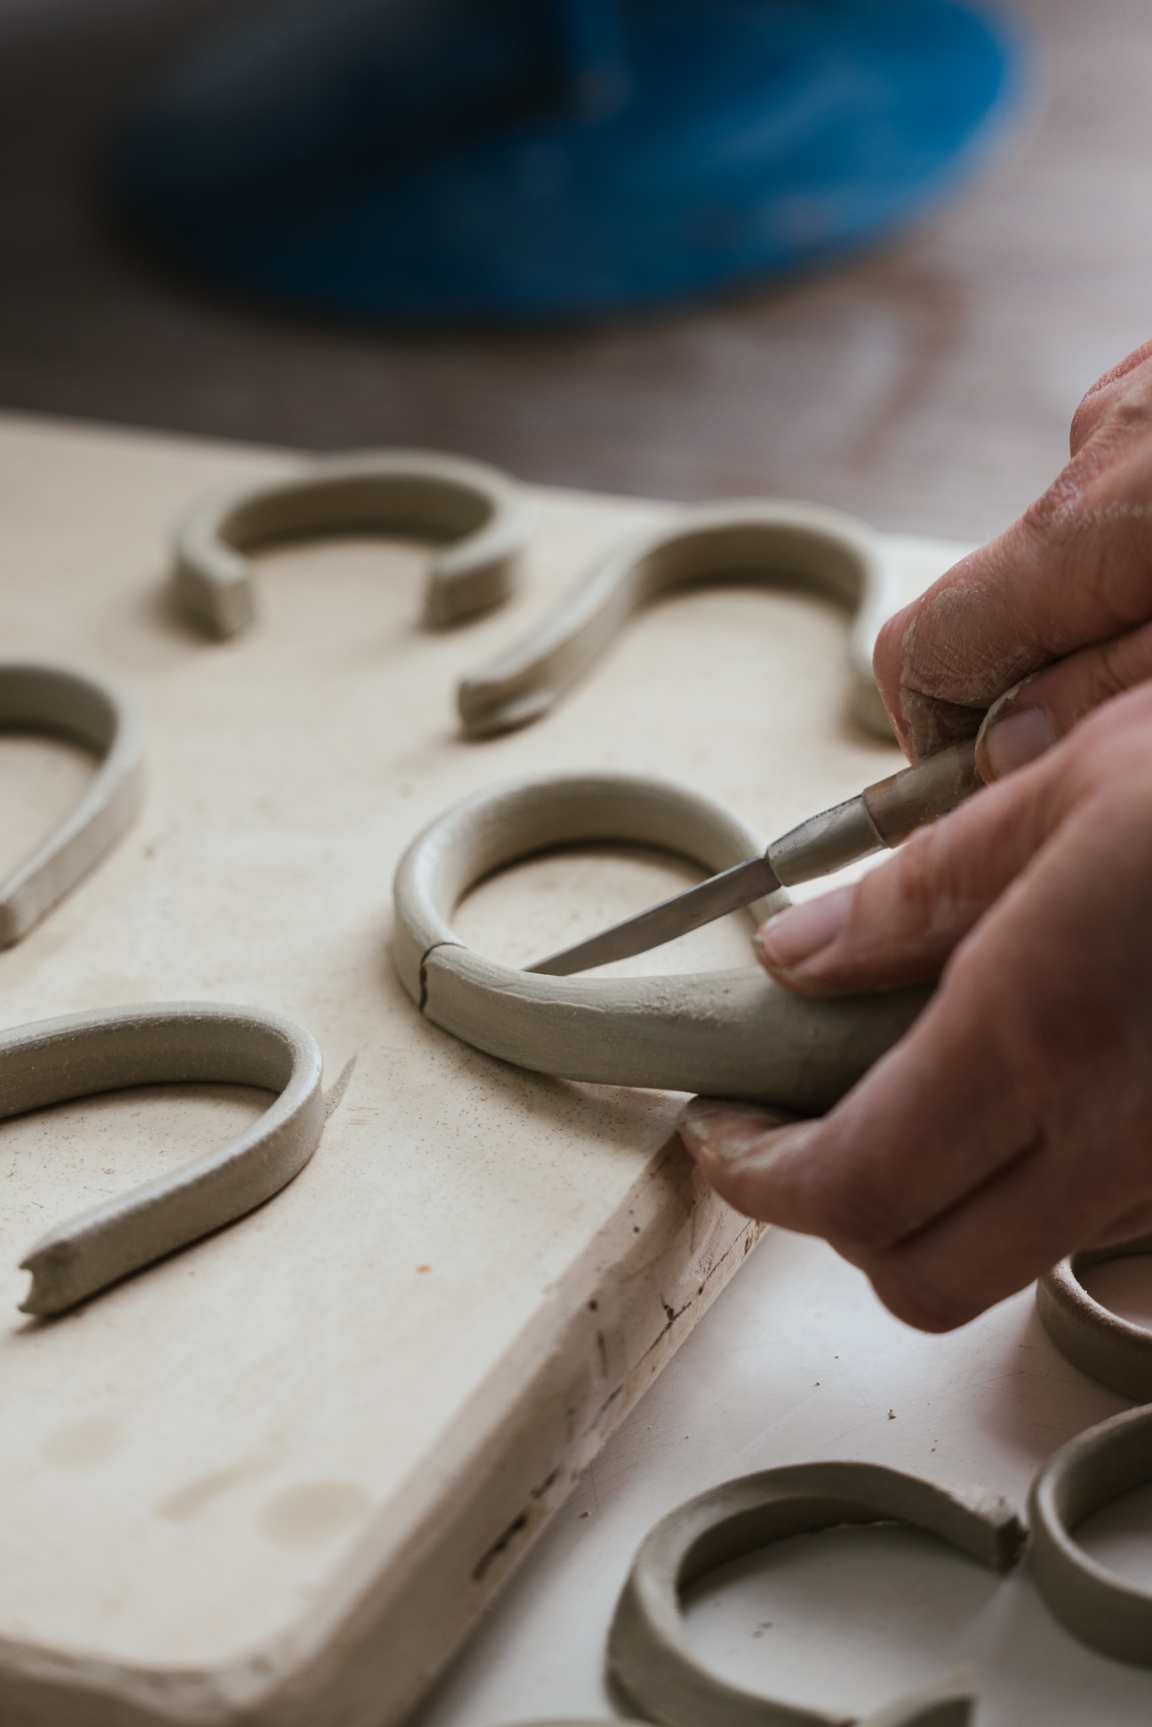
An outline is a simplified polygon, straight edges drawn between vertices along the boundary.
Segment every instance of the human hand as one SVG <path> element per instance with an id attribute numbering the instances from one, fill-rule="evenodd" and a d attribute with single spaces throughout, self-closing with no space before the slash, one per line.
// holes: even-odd
<path id="1" fill-rule="evenodd" d="M 1099 703 L 1152 675 L 1152 343 L 1146 344 L 1100 380 L 1083 400 L 1071 426 L 1072 459 L 1051 488 L 1005 533 L 955 566 L 919 599 L 889 621 L 878 639 L 874 662 L 879 687 L 904 749 L 914 761 L 982 727 L 977 760 L 987 779 L 999 777 L 1040 753 Z"/>
<path id="2" fill-rule="evenodd" d="M 1104 704 L 1046 753 L 919 834 L 860 882 L 783 912 L 761 930 L 761 959 L 778 981 L 807 994 L 838 994 L 893 987 L 943 974 L 940 987 L 910 1031 L 825 1118 L 791 1125 L 763 1109 L 699 1098 L 686 1111 L 680 1134 L 716 1191 L 746 1214 L 823 1237 L 869 1276 L 884 1304 L 908 1323 L 934 1333 L 952 1329 L 1021 1287 L 1073 1248 L 1129 1238 L 1152 1225 L 1152 685 Z M 1130 571 L 1114 588 L 1135 593 Z"/>

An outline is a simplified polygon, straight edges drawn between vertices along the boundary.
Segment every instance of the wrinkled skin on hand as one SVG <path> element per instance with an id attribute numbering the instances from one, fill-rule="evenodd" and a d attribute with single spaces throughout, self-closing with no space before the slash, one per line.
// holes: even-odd
<path id="1" fill-rule="evenodd" d="M 979 729 L 989 708 L 988 723 L 1026 706 L 1046 707 L 1056 737 L 1102 701 L 1152 675 L 1152 341 L 1102 378 L 1085 397 L 1074 418 L 1071 433 L 1072 459 L 1048 491 L 1006 532 L 959 563 L 920 598 L 889 621 L 878 640 L 873 660 L 877 682 L 902 746 L 913 761 Z"/>
<path id="2" fill-rule="evenodd" d="M 857 882 L 781 914 L 759 932 L 759 959 L 782 984 L 808 994 L 860 993 L 940 976 L 940 987 L 913 1028 L 824 1119 L 795 1124 L 760 1108 L 701 1099 L 688 1107 L 680 1133 L 715 1189 L 746 1214 L 824 1238 L 869 1276 L 879 1296 L 896 1315 L 925 1331 L 949 1331 L 1025 1285 L 1073 1248 L 1112 1242 L 1152 1229 L 1152 682 L 1152 514 L 1152 344 L 1099 383 L 1073 421 L 1073 460 L 1052 489 L 1003 537 L 959 565 L 889 625 L 877 646 L 877 677 L 906 750 L 916 758 L 983 725 L 978 757 L 990 786 Z"/>

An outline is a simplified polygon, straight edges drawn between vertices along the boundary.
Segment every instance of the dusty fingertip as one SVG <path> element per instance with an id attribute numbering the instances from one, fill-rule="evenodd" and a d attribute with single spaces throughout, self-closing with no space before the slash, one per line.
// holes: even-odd
<path id="1" fill-rule="evenodd" d="M 677 1129 L 686 1147 L 694 1157 L 714 1158 L 726 1162 L 737 1160 L 755 1151 L 762 1150 L 770 1137 L 796 1120 L 786 1112 L 761 1106 L 735 1104 L 724 1100 L 696 1098 L 683 1111 L 677 1123 Z"/>

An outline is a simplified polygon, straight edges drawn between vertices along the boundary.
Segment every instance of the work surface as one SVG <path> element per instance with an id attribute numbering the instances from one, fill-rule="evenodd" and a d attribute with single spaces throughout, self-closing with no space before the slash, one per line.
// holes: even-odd
<path id="1" fill-rule="evenodd" d="M 422 1708 L 420 1727 L 485 1727 L 537 1715 L 610 1712 L 601 1666 L 611 1606 L 639 1538 L 665 1510 L 726 1476 L 810 1458 L 861 1457 L 1001 1490 L 1021 1506 L 1035 1465 L 1066 1437 L 1122 1405 L 1063 1363 L 1039 1329 L 1026 1294 L 951 1339 L 918 1338 L 884 1314 L 860 1277 L 821 1246 L 772 1232 L 584 1476 L 618 1419 L 686 1335 L 752 1241 L 744 1222 L 702 1194 L 669 1134 L 678 1098 L 552 1084 L 477 1056 L 422 1024 L 390 975 L 386 956 L 392 864 L 410 835 L 461 792 L 516 773 L 593 766 L 658 772 L 727 800 L 770 833 L 881 774 L 896 754 L 846 724 L 845 619 L 804 595 L 744 587 L 681 595 L 635 622 L 604 663 L 544 725 L 503 740 L 464 746 L 452 726 L 451 683 L 530 623 L 594 550 L 665 507 L 542 493 L 543 521 L 516 604 L 470 629 L 433 637 L 415 627 L 423 553 L 359 540 L 284 550 L 260 559 L 260 624 L 230 644 L 206 644 L 163 604 L 164 535 L 184 505 L 220 486 L 284 472 L 286 456 L 10 421 L 0 423 L 0 618 L 5 654 L 42 653 L 103 668 L 137 691 L 154 725 L 146 817 L 99 871 L 22 945 L 0 955 L 0 1024 L 133 1000 L 187 996 L 251 1002 L 294 1014 L 320 1038 L 330 1085 L 358 1059 L 312 1165 L 266 1209 L 50 1326 L 21 1319 L 18 1258 L 47 1225 L 215 1142 L 262 1107 L 262 1094 L 170 1086 L 39 1113 L 0 1127 L 0 1450 L 6 1487 L 0 1498 L 0 1716 L 15 1727 L 164 1720 L 382 1723 L 414 1696 L 553 1511 L 557 1521 Z M 789 1543 L 768 1566 L 744 1563 L 691 1608 L 701 1648 L 720 1668 L 773 1691 L 853 1713 L 969 1657 L 985 1686 L 980 1727 L 1146 1722 L 1152 1678 L 1093 1657 L 1054 1626 L 1023 1573 L 1002 1583 L 914 1534 L 849 1532 Z M 610 849 L 537 861 L 482 886 L 459 914 L 466 939 L 515 961 L 642 904 L 685 873 L 658 856 Z M 88 767 L 56 744 L 3 740 L 4 864 L 70 799 Z M 739 925 L 723 925 L 628 965 L 686 969 L 748 954 Z M 947 545 L 889 542 L 910 591 L 948 560 Z M 1122 1519 L 1103 1514 L 1095 1550 L 1140 1566 Z M 81 1714 L 73 1699 L 107 1691 L 109 1710 Z"/>
<path id="2" fill-rule="evenodd" d="M 1004 1493 L 1021 1512 L 1036 1466 L 1071 1435 L 1129 1405 L 1064 1363 L 1037 1322 L 1029 1290 L 949 1338 L 916 1335 L 883 1311 L 863 1278 L 821 1243 L 771 1230 L 605 1451 L 411 1727 L 487 1727 L 548 1716 L 603 1716 L 615 1711 L 603 1680 L 603 1655 L 611 1613 L 634 1551 L 653 1523 L 680 1502 L 732 1476 L 815 1459 L 864 1459 L 948 1481 L 980 1483 Z M 793 1539 L 728 1567 L 692 1592 L 689 1619 L 698 1653 L 725 1677 L 780 1698 L 851 1715 L 862 1713 L 963 1662 L 972 1664 L 981 1692 L 974 1727 L 1145 1727 L 1152 1715 L 1152 1674 L 1112 1662 L 1080 1646 L 1047 1614 L 1024 1565 L 1003 1580 L 912 1530 L 849 1530 Z M 1095 1557 L 1147 1588 L 1152 1586 L 1152 1493 L 1142 1489 L 1081 1525 L 1080 1539 Z M 1101 1267 L 1092 1290 L 1127 1317 L 1152 1323 L 1152 1286 L 1145 1261 Z"/>
<path id="3" fill-rule="evenodd" d="M 881 776 L 899 757 L 848 726 L 845 617 L 802 593 L 748 586 L 686 594 L 650 610 L 546 722 L 506 738 L 468 745 L 456 734 L 453 685 L 542 613 L 593 553 L 669 507 L 546 493 L 516 602 L 474 626 L 434 635 L 417 626 L 425 551 L 367 539 L 299 546 L 260 558 L 260 620 L 230 643 L 209 642 L 171 613 L 164 594 L 167 536 L 184 509 L 207 494 L 289 471 L 288 455 L 8 421 L 0 423 L 0 632 L 4 657 L 54 658 L 114 675 L 138 696 L 152 727 L 148 805 L 135 830 L 21 945 L 0 954 L 0 1023 L 9 1026 L 118 1002 L 215 999 L 288 1013 L 316 1035 L 339 1102 L 304 1174 L 264 1209 L 48 1325 L 20 1317 L 22 1254 L 46 1228 L 210 1146 L 253 1117 L 267 1099 L 225 1088 L 155 1088 L 30 1114 L 0 1126 L 0 1461 L 0 1719 L 56 1727 L 86 1699 L 85 1725 L 170 1721 L 379 1724 L 410 1703 L 751 1246 L 756 1231 L 702 1187 L 672 1132 L 678 1097 L 550 1082 L 478 1055 L 421 1021 L 387 962 L 392 870 L 413 834 L 464 793 L 510 776 L 577 768 L 653 771 L 733 804 L 768 835 Z M 638 908 L 692 873 L 665 856 L 612 847 L 537 860 L 482 885 L 458 914 L 463 938 L 517 964 Z M 92 771 L 86 757 L 48 740 L 2 740 L 3 868 L 24 853 Z M 746 926 L 733 919 L 626 964 L 643 973 L 751 962 Z M 888 553 L 911 591 L 949 562 L 949 546 L 904 541 Z"/>

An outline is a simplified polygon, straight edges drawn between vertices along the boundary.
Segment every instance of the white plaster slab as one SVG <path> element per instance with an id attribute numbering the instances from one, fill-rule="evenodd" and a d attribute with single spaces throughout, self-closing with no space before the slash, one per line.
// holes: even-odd
<path id="1" fill-rule="evenodd" d="M 265 1209 L 52 1324 L 19 1316 L 21 1254 L 51 1223 L 205 1149 L 260 1112 L 263 1095 L 220 1088 L 159 1087 L 58 1108 L 0 1126 L 0 1717 L 8 1727 L 121 1727 L 168 1722 L 367 1727 L 392 1721 L 421 1694 L 465 1630 L 752 1244 L 749 1226 L 701 1190 L 670 1132 L 680 1098 L 560 1084 L 500 1066 L 421 1022 L 387 960 L 392 869 L 411 834 L 454 799 L 497 778 L 589 766 L 658 772 L 731 802 L 769 835 L 877 778 L 899 758 L 844 720 L 846 620 L 830 605 L 755 589 L 687 593 L 638 618 L 598 670 L 540 727 L 477 745 L 455 737 L 454 682 L 542 614 L 587 558 L 621 532 L 665 518 L 663 506 L 542 491 L 542 524 L 516 603 L 473 627 L 436 636 L 418 628 L 423 551 L 362 541 L 298 547 L 261 558 L 259 627 L 226 643 L 208 642 L 170 616 L 163 595 L 167 530 L 204 493 L 281 474 L 290 458 L 274 453 L 9 419 L 0 420 L 0 638 L 5 653 L 57 658 L 107 671 L 137 694 L 151 722 L 150 788 L 142 821 L 96 873 L 0 963 L 0 1025 L 148 998 L 247 1002 L 298 1018 L 320 1041 L 330 1086 L 353 1057 L 357 1066 L 311 1164 Z M 485 885 L 460 913 L 467 940 L 517 960 L 577 938 L 685 879 L 669 859 L 612 849 L 537 862 Z M 0 738 L 0 870 L 74 797 L 87 769 L 65 746 Z M 725 964 L 748 950 L 735 920 L 621 968 L 653 971 Z M 900 539 L 890 546 L 911 595 L 957 555 L 952 545 Z"/>
<path id="2" fill-rule="evenodd" d="M 862 1460 L 946 1482 L 983 1484 L 1024 1511 L 1031 1479 L 1042 1462 L 1071 1437 L 1131 1405 L 1063 1360 L 1044 1330 L 1029 1288 L 945 1337 L 919 1334 L 886 1313 L 862 1276 L 821 1241 L 773 1229 L 592 1465 L 529 1559 L 406 1727 L 490 1727 L 551 1717 L 603 1718 L 622 1707 L 607 1687 L 604 1655 L 615 1604 L 638 1546 L 651 1527 L 677 1505 L 727 1479 L 811 1460 Z M 979 1699 L 973 1727 L 1145 1727 L 1152 1718 L 1152 1672 L 1103 1657 L 1067 1633 L 1042 1602 L 1028 1557 L 1001 1579 L 927 1535 L 886 1525 L 798 1536 L 716 1571 L 689 1592 L 687 1617 L 694 1648 L 712 1671 L 742 1687 L 836 1715 L 863 1715 L 963 1664 L 975 1672 Z M 1081 1524 L 1077 1538 L 1099 1563 L 1145 1589 L 1152 1587 L 1152 1493 L 1139 1488 Z M 1152 1310 L 1152 1263 L 1126 1260 L 1124 1283 L 1094 1277 L 1094 1293 L 1121 1312 L 1146 1321 Z"/>

